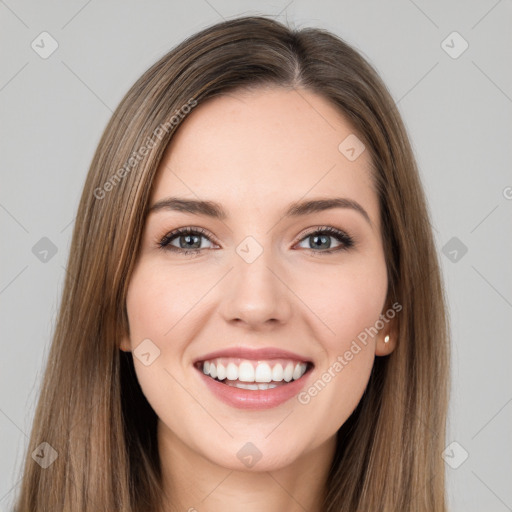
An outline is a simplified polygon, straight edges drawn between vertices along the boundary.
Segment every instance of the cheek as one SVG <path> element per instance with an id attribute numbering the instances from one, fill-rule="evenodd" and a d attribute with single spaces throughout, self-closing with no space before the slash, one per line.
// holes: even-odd
<path id="1" fill-rule="evenodd" d="M 163 266 L 147 264 L 138 268 L 133 274 L 127 296 L 127 310 L 130 324 L 131 340 L 134 349 L 136 342 L 146 338 L 154 339 L 162 350 L 166 341 L 172 338 L 176 340 L 176 334 L 180 326 L 180 319 L 184 319 L 193 307 L 197 300 L 201 287 L 197 280 L 180 280 L 180 272 L 171 272 Z"/>
<path id="2" fill-rule="evenodd" d="M 336 334 L 336 342 L 343 346 L 346 342 L 356 338 L 367 329 L 373 326 L 378 319 L 383 307 L 387 290 L 375 282 L 361 282 L 361 279 L 357 278 L 332 292 L 336 295 L 334 301 L 337 307 L 330 312 L 330 321 Z"/>
<path id="3" fill-rule="evenodd" d="M 387 292 L 387 275 L 384 257 L 365 263 L 336 267 L 332 266 L 324 272 L 309 273 L 310 277 L 302 282 L 300 294 L 306 304 L 322 321 L 323 329 L 318 331 L 318 339 L 322 341 L 323 348 L 332 359 L 333 355 L 344 351 L 350 346 L 350 342 L 375 324 L 383 310 Z"/>

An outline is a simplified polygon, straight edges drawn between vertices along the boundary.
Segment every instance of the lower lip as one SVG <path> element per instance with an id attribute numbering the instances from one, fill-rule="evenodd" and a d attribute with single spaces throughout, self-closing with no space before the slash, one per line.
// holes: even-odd
<path id="1" fill-rule="evenodd" d="M 276 407 L 297 395 L 305 385 L 312 370 L 307 371 L 302 377 L 289 383 L 265 390 L 249 390 L 237 388 L 220 382 L 206 375 L 200 370 L 198 371 L 203 380 L 210 390 L 223 402 L 231 406 L 242 409 L 267 409 Z"/>

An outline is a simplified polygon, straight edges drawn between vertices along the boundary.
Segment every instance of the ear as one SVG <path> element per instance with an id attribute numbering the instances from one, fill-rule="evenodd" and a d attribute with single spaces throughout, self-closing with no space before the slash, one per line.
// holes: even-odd
<path id="1" fill-rule="evenodd" d="M 392 353 L 396 348 L 398 341 L 398 319 L 397 315 L 403 310 L 402 306 L 398 301 L 392 302 L 391 298 L 388 295 L 384 307 L 380 316 L 381 320 L 384 324 L 380 331 L 377 333 L 375 341 L 375 356 L 386 356 Z"/>
<path id="2" fill-rule="evenodd" d="M 122 338 L 119 345 L 120 350 L 124 352 L 131 352 L 131 345 L 130 341 L 129 336 L 126 335 L 122 337 Z"/>
<path id="3" fill-rule="evenodd" d="M 376 339 L 375 356 L 385 356 L 391 354 L 395 348 L 397 343 L 397 336 L 395 331 L 391 330 L 384 330 L 379 333 Z"/>
<path id="4" fill-rule="evenodd" d="M 375 356 L 385 356 L 391 354 L 395 349 L 397 345 L 398 337 L 398 330 L 397 319 L 395 318 L 388 322 L 382 330 L 376 335 Z"/>

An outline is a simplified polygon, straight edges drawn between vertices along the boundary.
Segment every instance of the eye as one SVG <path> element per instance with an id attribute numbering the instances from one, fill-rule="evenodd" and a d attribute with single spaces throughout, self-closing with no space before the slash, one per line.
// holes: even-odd
<path id="1" fill-rule="evenodd" d="M 211 242 L 204 229 L 200 228 L 185 227 L 177 229 L 167 234 L 158 242 L 158 246 L 163 249 L 184 254 L 185 255 L 198 255 L 204 248 L 202 246 L 201 239 L 204 238 Z M 176 238 L 178 246 L 173 245 L 172 243 Z"/>
<path id="2" fill-rule="evenodd" d="M 338 229 L 329 226 L 325 226 L 320 228 L 315 228 L 314 231 L 310 231 L 306 236 L 302 238 L 306 243 L 310 243 L 314 249 L 328 249 L 319 251 L 309 248 L 305 248 L 315 253 L 324 254 L 328 254 L 341 251 L 346 250 L 354 246 L 354 242 L 353 238 Z M 330 239 L 335 238 L 340 244 L 332 249 Z"/>

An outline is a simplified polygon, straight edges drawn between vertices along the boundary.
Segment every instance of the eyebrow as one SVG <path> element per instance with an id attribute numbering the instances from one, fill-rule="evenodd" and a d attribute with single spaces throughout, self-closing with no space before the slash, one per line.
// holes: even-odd
<path id="1" fill-rule="evenodd" d="M 196 215 L 204 215 L 221 220 L 225 220 L 228 216 L 222 205 L 214 201 L 189 199 L 174 197 L 167 197 L 155 203 L 149 208 L 148 213 L 167 210 L 184 212 Z M 334 197 L 325 198 L 301 201 L 294 202 L 290 204 L 284 213 L 284 218 L 304 216 L 313 213 L 320 212 L 336 208 L 347 208 L 352 209 L 360 213 L 370 225 L 373 229 L 373 224 L 366 210 L 356 201 L 348 198 Z"/>

